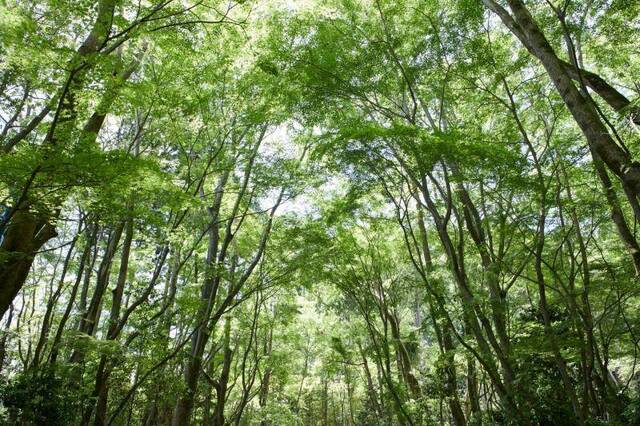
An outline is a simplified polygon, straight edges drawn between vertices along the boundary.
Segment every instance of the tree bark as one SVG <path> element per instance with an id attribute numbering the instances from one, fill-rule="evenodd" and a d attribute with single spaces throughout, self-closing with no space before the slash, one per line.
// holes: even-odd
<path id="1" fill-rule="evenodd" d="M 227 392 L 230 375 L 231 364 L 234 353 L 230 345 L 230 340 L 231 320 L 228 316 L 225 321 L 223 340 L 223 362 L 220 377 L 215 387 L 216 389 L 216 404 L 214 412 L 213 425 L 216 426 L 225 426 L 225 404 L 227 397 Z"/>
<path id="2" fill-rule="evenodd" d="M 507 27 L 517 36 L 532 54 L 538 58 L 546 70 L 561 97 L 580 128 L 592 150 L 597 153 L 610 170 L 626 184 L 635 197 L 640 196 L 640 163 L 632 159 L 629 153 L 618 146 L 601 120 L 593 104 L 585 99 L 573 82 L 567 70 L 566 63 L 560 60 L 538 25 L 521 0 L 507 0 L 513 16 L 506 16 L 505 11 L 500 12 L 494 0 L 483 0 L 484 4 L 498 14 Z"/>
<path id="3" fill-rule="evenodd" d="M 125 226 L 125 237 L 122 248 L 119 274 L 116 285 L 113 291 L 112 303 L 106 340 L 117 340 L 120 328 L 118 327 L 122 302 L 127 275 L 131 246 L 133 235 L 133 219 L 128 219 Z M 106 424 L 107 407 L 109 390 L 109 382 L 108 382 L 112 367 L 107 356 L 104 353 L 101 357 L 96 375 L 95 386 L 93 394 L 97 399 L 95 413 L 94 426 L 102 426 Z"/>

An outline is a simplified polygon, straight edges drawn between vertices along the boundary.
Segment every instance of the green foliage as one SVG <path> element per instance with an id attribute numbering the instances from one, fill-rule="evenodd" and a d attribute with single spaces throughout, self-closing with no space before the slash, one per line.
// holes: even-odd
<path id="1" fill-rule="evenodd" d="M 0 391 L 0 401 L 6 412 L 5 422 L 14 423 L 18 418 L 22 422 L 30 424 L 67 425 L 74 420 L 78 409 L 78 405 L 82 398 L 80 390 L 69 388 L 66 381 L 68 372 L 56 367 L 45 367 L 35 371 L 29 371 L 7 380 L 3 381 Z"/>
<path id="2" fill-rule="evenodd" d="M 613 170 L 597 171 L 585 128 L 578 125 L 549 70 L 517 36 L 529 26 L 510 26 L 478 0 L 183 1 L 171 2 L 27 0 L 0 3 L 0 280 L 9 282 L 18 264 L 27 268 L 0 333 L 2 420 L 9 424 L 53 424 L 100 423 L 97 413 L 116 424 L 168 424 L 182 401 L 195 408 L 184 416 L 193 423 L 209 424 L 223 395 L 225 424 L 287 425 L 434 425 L 452 423 L 458 405 L 465 424 L 578 424 L 578 414 L 585 414 L 584 424 L 640 424 L 638 372 L 640 305 L 635 257 L 637 198 Z M 587 2 L 522 2 L 560 59 L 570 63 L 575 48 L 580 66 L 600 77 L 584 99 L 616 142 L 611 148 L 625 158 L 638 159 L 640 138 L 630 116 L 639 106 L 637 33 L 640 26 L 640 7 L 631 0 L 596 0 Z M 598 90 L 605 84 L 630 102 L 617 109 Z M 18 137 L 45 108 L 52 109 L 22 137 Z M 100 8 L 107 7 L 108 19 L 95 25 Z M 570 84 L 584 92 L 583 72 Z M 512 16 L 516 2 L 500 2 Z"/>

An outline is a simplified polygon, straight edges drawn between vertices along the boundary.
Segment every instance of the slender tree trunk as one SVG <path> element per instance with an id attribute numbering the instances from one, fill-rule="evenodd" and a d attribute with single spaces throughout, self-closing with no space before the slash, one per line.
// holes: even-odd
<path id="1" fill-rule="evenodd" d="M 372 377 L 367 358 L 362 347 L 358 341 L 358 346 L 361 357 L 363 361 L 363 368 L 365 375 L 366 379 L 367 393 L 369 399 L 373 405 L 377 415 L 383 418 L 384 414 L 382 408 L 379 403 L 377 394 L 374 387 Z"/>
<path id="2" fill-rule="evenodd" d="M 473 353 L 482 364 L 494 385 L 503 403 L 504 407 L 514 418 L 518 418 L 522 423 L 527 423 L 527 417 L 518 406 L 514 399 L 515 395 L 510 385 L 513 381 L 514 376 L 510 362 L 502 353 L 500 345 L 493 334 L 491 325 L 482 312 L 476 308 L 477 304 L 473 294 L 468 286 L 466 273 L 464 269 L 463 250 L 463 239 L 460 237 L 458 249 L 454 244 L 447 228 L 447 218 L 440 214 L 429 192 L 426 181 L 426 177 L 423 177 L 420 187 L 426 207 L 433 219 L 457 286 L 462 303 L 464 319 L 467 329 L 474 337 L 480 351 Z M 500 363 L 503 372 L 506 376 L 503 381 L 493 360 L 496 354 Z M 453 210 L 451 197 L 447 197 L 446 201 L 449 210 Z"/>
<path id="3" fill-rule="evenodd" d="M 48 299 L 40 333 L 34 354 L 34 358 L 32 368 L 37 368 L 41 360 L 41 357 L 48 339 L 50 330 L 53 320 L 55 306 L 64 287 L 64 282 L 74 250 L 78 235 L 76 235 L 71 244 L 66 255 L 57 289 Z"/>
<path id="4" fill-rule="evenodd" d="M 192 410 L 205 347 L 209 339 L 209 322 L 214 302 L 214 289 L 220 281 L 220 272 L 216 270 L 220 237 L 218 216 L 222 202 L 224 189 L 230 172 L 226 172 L 219 178 L 216 188 L 216 194 L 213 204 L 209 209 L 210 223 L 208 235 L 209 237 L 206 262 L 207 268 L 201 291 L 201 305 L 197 315 L 198 323 L 198 329 L 193 336 L 189 359 L 184 368 L 184 376 L 186 387 L 184 394 L 179 398 L 174 411 L 172 426 L 186 426 L 189 422 Z"/>
<path id="5" fill-rule="evenodd" d="M 133 219 L 128 219 L 125 226 L 125 236 L 122 248 L 119 275 L 113 293 L 111 309 L 106 340 L 117 340 L 119 333 L 119 324 L 122 302 L 127 275 L 131 247 L 133 236 Z M 96 375 L 95 388 L 93 394 L 97 399 L 94 423 L 97 426 L 101 426 L 106 424 L 107 407 L 109 390 L 109 384 L 108 382 L 112 367 L 107 357 L 104 353 L 100 359 L 98 370 Z"/>
<path id="6" fill-rule="evenodd" d="M 419 384 L 412 371 L 411 362 L 408 352 L 401 337 L 399 321 L 396 315 L 389 311 L 388 307 L 384 304 L 383 311 L 387 318 L 390 325 L 393 340 L 396 347 L 398 366 L 400 377 L 407 387 L 413 399 L 419 399 L 421 394 Z"/>
<path id="7" fill-rule="evenodd" d="M 470 408 L 471 416 L 473 418 L 479 415 L 481 411 L 476 369 L 475 362 L 472 358 L 467 358 L 467 390 L 468 394 L 467 397 Z"/>
<path id="8" fill-rule="evenodd" d="M 261 380 L 260 386 L 259 397 L 259 406 L 261 409 L 265 409 L 267 405 L 270 391 L 270 386 L 272 370 L 270 365 L 267 366 Z M 272 361 L 268 358 L 270 358 L 272 350 L 272 342 L 273 336 L 272 329 L 270 329 L 267 337 L 264 344 L 263 353 L 267 359 L 268 365 Z M 264 420 L 261 422 L 261 426 L 266 426 L 269 424 Z"/>
<path id="9" fill-rule="evenodd" d="M 88 307 L 81 318 L 79 327 L 79 331 L 88 335 L 93 335 L 96 329 L 100 316 L 100 309 L 104 294 L 109 284 L 113 259 L 116 253 L 125 224 L 121 222 L 112 231 L 97 274 L 96 283 L 92 297 Z M 77 364 L 81 362 L 84 358 L 84 349 L 76 349 L 72 355 L 70 361 Z"/>
<path id="10" fill-rule="evenodd" d="M 215 426 L 225 426 L 225 404 L 227 397 L 227 392 L 230 375 L 231 364 L 234 352 L 231 350 L 230 341 L 231 320 L 228 316 L 225 321 L 223 340 L 223 361 L 221 373 L 216 388 L 216 403 L 213 424 Z"/>
<path id="11" fill-rule="evenodd" d="M 91 250 L 96 246 L 97 234 L 98 229 L 97 225 L 88 224 L 86 229 L 87 239 L 86 244 L 79 261 L 78 270 L 74 284 L 71 290 L 65 311 L 62 316 L 52 343 L 48 362 L 52 365 L 56 363 L 62 338 L 66 325 L 74 306 L 79 286 L 84 274 L 85 269 L 87 269 L 86 276 L 90 276 L 91 264 L 87 268 L 87 263 L 90 262 Z M 88 279 L 85 279 L 85 286 L 88 287 Z M 93 258 L 95 261 L 95 252 Z"/>
<path id="12" fill-rule="evenodd" d="M 587 87 L 595 92 L 614 110 L 622 115 L 629 115 L 633 122 L 640 125 L 640 116 L 638 106 L 633 107 L 632 102 L 600 76 L 593 72 L 586 70 L 581 63 L 577 66 L 568 62 L 558 58 L 559 63 L 571 79 L 581 84 L 584 83 Z M 511 31 L 534 56 L 538 57 L 537 51 L 533 49 L 533 44 L 529 42 L 528 37 L 526 33 L 518 22 L 501 6 L 494 0 L 482 0 L 486 6 L 500 17 L 503 22 Z"/>

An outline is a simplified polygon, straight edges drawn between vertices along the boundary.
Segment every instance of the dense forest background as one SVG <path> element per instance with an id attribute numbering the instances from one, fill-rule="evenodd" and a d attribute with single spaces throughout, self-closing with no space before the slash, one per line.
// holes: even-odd
<path id="1" fill-rule="evenodd" d="M 594 425 L 640 425 L 640 248 L 637 236 L 640 204 L 640 4 L 637 0 L 237 0 L 0 0 L 0 423 L 26 425 Z"/>

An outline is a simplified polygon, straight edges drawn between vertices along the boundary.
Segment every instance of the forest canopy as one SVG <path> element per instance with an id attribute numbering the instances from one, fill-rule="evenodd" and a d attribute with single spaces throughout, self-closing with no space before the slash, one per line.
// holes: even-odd
<path id="1" fill-rule="evenodd" d="M 456 425 L 640 425 L 640 49 L 640 1 L 625 0 L 0 0 L 0 423 L 22 425 Z"/>

